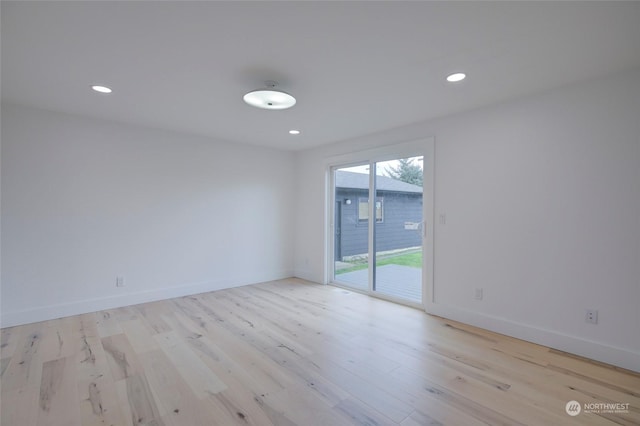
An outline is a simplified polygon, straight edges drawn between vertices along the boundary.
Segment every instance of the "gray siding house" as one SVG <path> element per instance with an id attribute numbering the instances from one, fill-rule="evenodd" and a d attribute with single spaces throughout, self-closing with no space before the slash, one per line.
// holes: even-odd
<path id="1" fill-rule="evenodd" d="M 410 184 L 384 176 L 376 176 L 377 201 L 376 212 L 376 252 L 421 246 L 421 229 L 412 229 L 411 224 L 422 222 L 422 187 Z M 335 260 L 341 260 L 347 256 L 366 254 L 368 250 L 368 197 L 369 175 L 338 170 L 335 177 L 336 186 L 335 227 Z"/>

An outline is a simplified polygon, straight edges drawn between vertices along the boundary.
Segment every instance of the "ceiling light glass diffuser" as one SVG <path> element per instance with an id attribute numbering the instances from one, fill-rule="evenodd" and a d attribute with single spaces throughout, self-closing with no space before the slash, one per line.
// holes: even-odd
<path id="1" fill-rule="evenodd" d="M 255 90 L 245 94 L 243 98 L 246 103 L 254 107 L 272 110 L 280 110 L 290 108 L 296 104 L 296 99 L 288 93 L 275 89 L 276 83 L 271 81 L 266 82 L 267 88 Z"/>
<path id="2" fill-rule="evenodd" d="M 448 82 L 458 82 L 463 80 L 466 78 L 466 74 L 462 73 L 455 73 L 448 76 L 447 79 Z"/>
<path id="3" fill-rule="evenodd" d="M 107 94 L 112 93 L 112 89 L 111 89 L 108 87 L 100 85 L 92 85 L 91 88 L 95 91 L 101 93 Z"/>
<path id="4" fill-rule="evenodd" d="M 300 131 L 299 130 L 291 129 L 293 130 L 289 130 L 289 134 L 294 135 L 299 135 L 300 133 Z"/>

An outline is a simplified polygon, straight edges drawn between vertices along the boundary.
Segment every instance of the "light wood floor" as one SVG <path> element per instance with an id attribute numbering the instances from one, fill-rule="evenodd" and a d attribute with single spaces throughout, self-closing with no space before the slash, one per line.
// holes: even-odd
<path id="1" fill-rule="evenodd" d="M 427 315 L 423 312 L 337 288 L 291 279 L 65 318 L 2 330 L 1 375 L 1 426 L 60 425 L 324 425 L 491 425 L 640 424 L 640 375 L 581 359 L 543 347 Z M 628 413 L 582 413 L 572 418 L 565 413 L 565 405 L 568 401 L 629 403 Z"/>

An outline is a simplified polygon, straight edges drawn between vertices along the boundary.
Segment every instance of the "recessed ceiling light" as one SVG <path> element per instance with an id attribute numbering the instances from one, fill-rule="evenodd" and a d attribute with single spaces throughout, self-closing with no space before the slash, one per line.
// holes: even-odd
<path id="1" fill-rule="evenodd" d="M 100 93 L 107 94 L 112 93 L 112 89 L 108 87 L 100 85 L 92 85 L 91 88 L 95 91 Z"/>
<path id="2" fill-rule="evenodd" d="M 293 130 L 289 130 L 289 134 L 294 135 L 299 135 L 300 133 L 300 131 L 299 130 L 291 129 Z"/>
<path id="3" fill-rule="evenodd" d="M 466 78 L 466 74 L 462 73 L 454 73 L 446 77 L 448 82 L 458 82 L 463 80 Z"/>
<path id="4" fill-rule="evenodd" d="M 273 81 L 267 81 L 266 84 L 267 88 L 255 90 L 247 93 L 243 98 L 246 103 L 252 106 L 259 108 L 273 110 L 280 110 L 290 108 L 296 104 L 296 99 L 288 93 L 275 89 L 277 83 Z"/>

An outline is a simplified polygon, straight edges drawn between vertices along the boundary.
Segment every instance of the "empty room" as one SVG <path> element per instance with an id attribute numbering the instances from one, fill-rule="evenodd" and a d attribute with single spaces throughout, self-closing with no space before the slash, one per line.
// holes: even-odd
<path id="1" fill-rule="evenodd" d="M 109 426 L 576 425 L 640 425 L 640 2 L 166 1 L 0 1 L 1 82 L 0 183 L 0 425 L 5 426 L 105 425 Z"/>

